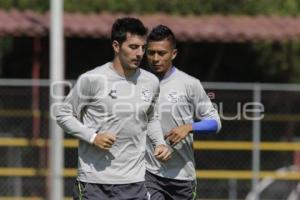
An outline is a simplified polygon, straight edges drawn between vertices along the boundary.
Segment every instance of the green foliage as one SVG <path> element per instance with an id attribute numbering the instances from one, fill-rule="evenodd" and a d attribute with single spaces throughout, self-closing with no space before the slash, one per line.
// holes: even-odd
<path id="1" fill-rule="evenodd" d="M 139 13 L 151 13 L 164 12 L 174 14 L 188 15 L 193 14 L 197 15 L 208 14 L 220 14 L 227 15 L 231 14 L 264 15 L 298 15 L 300 12 L 300 0 L 261 0 L 257 1 L 253 0 L 64 0 L 64 7 L 66 11 L 73 12 L 93 12 L 108 11 L 112 12 Z M 41 11 L 49 10 L 49 4 L 50 0 L 0 0 L 0 8 L 9 9 L 14 7 L 22 10 L 27 9 L 31 9 Z"/>
<path id="2" fill-rule="evenodd" d="M 13 47 L 13 38 L 7 37 L 9 38 L 3 37 L 5 38 L 0 38 L 0 53 L 3 54 L 7 53 L 11 51 L 12 51 Z"/>
<path id="3" fill-rule="evenodd" d="M 8 53 L 12 51 L 13 47 L 13 39 L 11 38 L 0 38 L 0 76 L 2 76 L 3 70 L 3 56 Z"/>
<path id="4" fill-rule="evenodd" d="M 38 11 L 44 11 L 49 10 L 49 1 L 45 0 L 1 0 L 0 3 L 0 8 L 6 9 L 10 9 L 14 8 L 22 10 L 28 9 L 32 9 Z"/>
<path id="5" fill-rule="evenodd" d="M 286 82 L 300 82 L 300 59 L 299 55 L 300 51 L 300 44 L 296 42 L 292 43 L 293 42 L 286 42 L 284 43 L 261 43 L 253 45 L 253 49 L 256 53 L 256 64 L 255 66 L 257 73 L 264 75 L 266 77 L 272 77 L 275 79 L 277 78 L 285 81 Z"/>

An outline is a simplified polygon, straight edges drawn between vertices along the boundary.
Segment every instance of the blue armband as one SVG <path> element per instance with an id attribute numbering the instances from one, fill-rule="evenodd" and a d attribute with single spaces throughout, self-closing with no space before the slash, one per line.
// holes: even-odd
<path id="1" fill-rule="evenodd" d="M 199 122 L 195 122 L 192 124 L 192 128 L 193 132 L 200 133 L 216 133 L 218 130 L 218 122 L 216 120 L 212 119 L 205 119 Z"/>

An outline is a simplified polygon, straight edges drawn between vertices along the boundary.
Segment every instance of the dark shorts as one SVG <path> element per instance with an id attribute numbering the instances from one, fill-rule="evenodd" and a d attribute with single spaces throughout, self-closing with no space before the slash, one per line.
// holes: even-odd
<path id="1" fill-rule="evenodd" d="M 76 200 L 149 200 L 150 198 L 146 188 L 144 182 L 133 183 L 127 184 L 118 184 L 114 185 L 106 184 L 100 184 L 88 183 L 76 181 L 73 192 L 73 199 Z"/>
<path id="2" fill-rule="evenodd" d="M 197 182 L 193 181 L 175 180 L 175 179 L 164 178 L 151 173 L 147 171 L 145 176 L 146 180 L 145 184 L 146 184 L 147 189 L 150 194 L 150 199 L 153 200 L 195 200 L 196 198 L 196 183 Z"/>

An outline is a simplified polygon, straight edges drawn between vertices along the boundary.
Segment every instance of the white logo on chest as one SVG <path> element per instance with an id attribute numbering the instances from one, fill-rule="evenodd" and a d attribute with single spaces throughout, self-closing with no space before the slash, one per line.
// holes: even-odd
<path id="1" fill-rule="evenodd" d="M 168 93 L 166 97 L 169 102 L 173 103 L 177 103 L 179 100 L 179 95 L 177 91 L 170 91 L 172 92 Z"/>
<path id="2" fill-rule="evenodd" d="M 141 91 L 140 96 L 141 99 L 146 102 L 150 102 L 151 98 L 151 93 L 149 89 L 142 87 Z"/>
<path id="3" fill-rule="evenodd" d="M 109 92 L 109 96 L 113 99 L 117 99 L 117 91 L 116 90 L 112 90 Z"/>

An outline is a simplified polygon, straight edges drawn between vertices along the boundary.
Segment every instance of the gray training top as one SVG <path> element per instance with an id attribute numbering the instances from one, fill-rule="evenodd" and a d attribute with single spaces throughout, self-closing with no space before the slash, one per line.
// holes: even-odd
<path id="1" fill-rule="evenodd" d="M 198 121 L 204 119 L 215 119 L 218 123 L 218 131 L 221 127 L 220 119 L 216 110 L 213 106 L 210 100 L 206 94 L 199 80 L 173 67 L 160 83 L 160 89 L 159 106 L 158 110 L 160 117 L 163 133 L 166 134 L 172 129 L 184 124 L 190 124 L 194 122 L 194 120 Z M 161 163 L 156 160 L 153 154 L 153 146 L 150 140 L 147 140 L 147 154 L 146 152 L 147 168 L 148 171 L 162 177 L 180 180 L 192 180 L 196 179 L 194 156 L 192 144 L 193 144 L 193 135 L 190 134 L 174 147 L 171 159 L 164 163 Z"/>
<path id="2" fill-rule="evenodd" d="M 80 76 L 75 86 L 65 100 L 62 106 L 60 106 L 56 115 L 58 124 L 68 133 L 77 137 L 80 139 L 78 151 L 78 180 L 85 182 L 103 184 L 125 184 L 144 181 L 145 169 L 145 163 L 144 159 L 146 142 L 146 130 L 149 129 L 149 136 L 156 145 L 161 144 L 165 144 L 160 124 L 154 111 L 159 90 L 159 81 L 153 74 L 141 69 L 137 69 L 135 73 L 130 77 L 124 77 L 119 75 L 113 68 L 111 63 L 107 63 L 103 65 L 85 73 Z M 112 147 L 108 150 L 103 150 L 91 144 L 91 139 L 96 132 L 102 132 L 117 133 L 117 138 Z"/>

